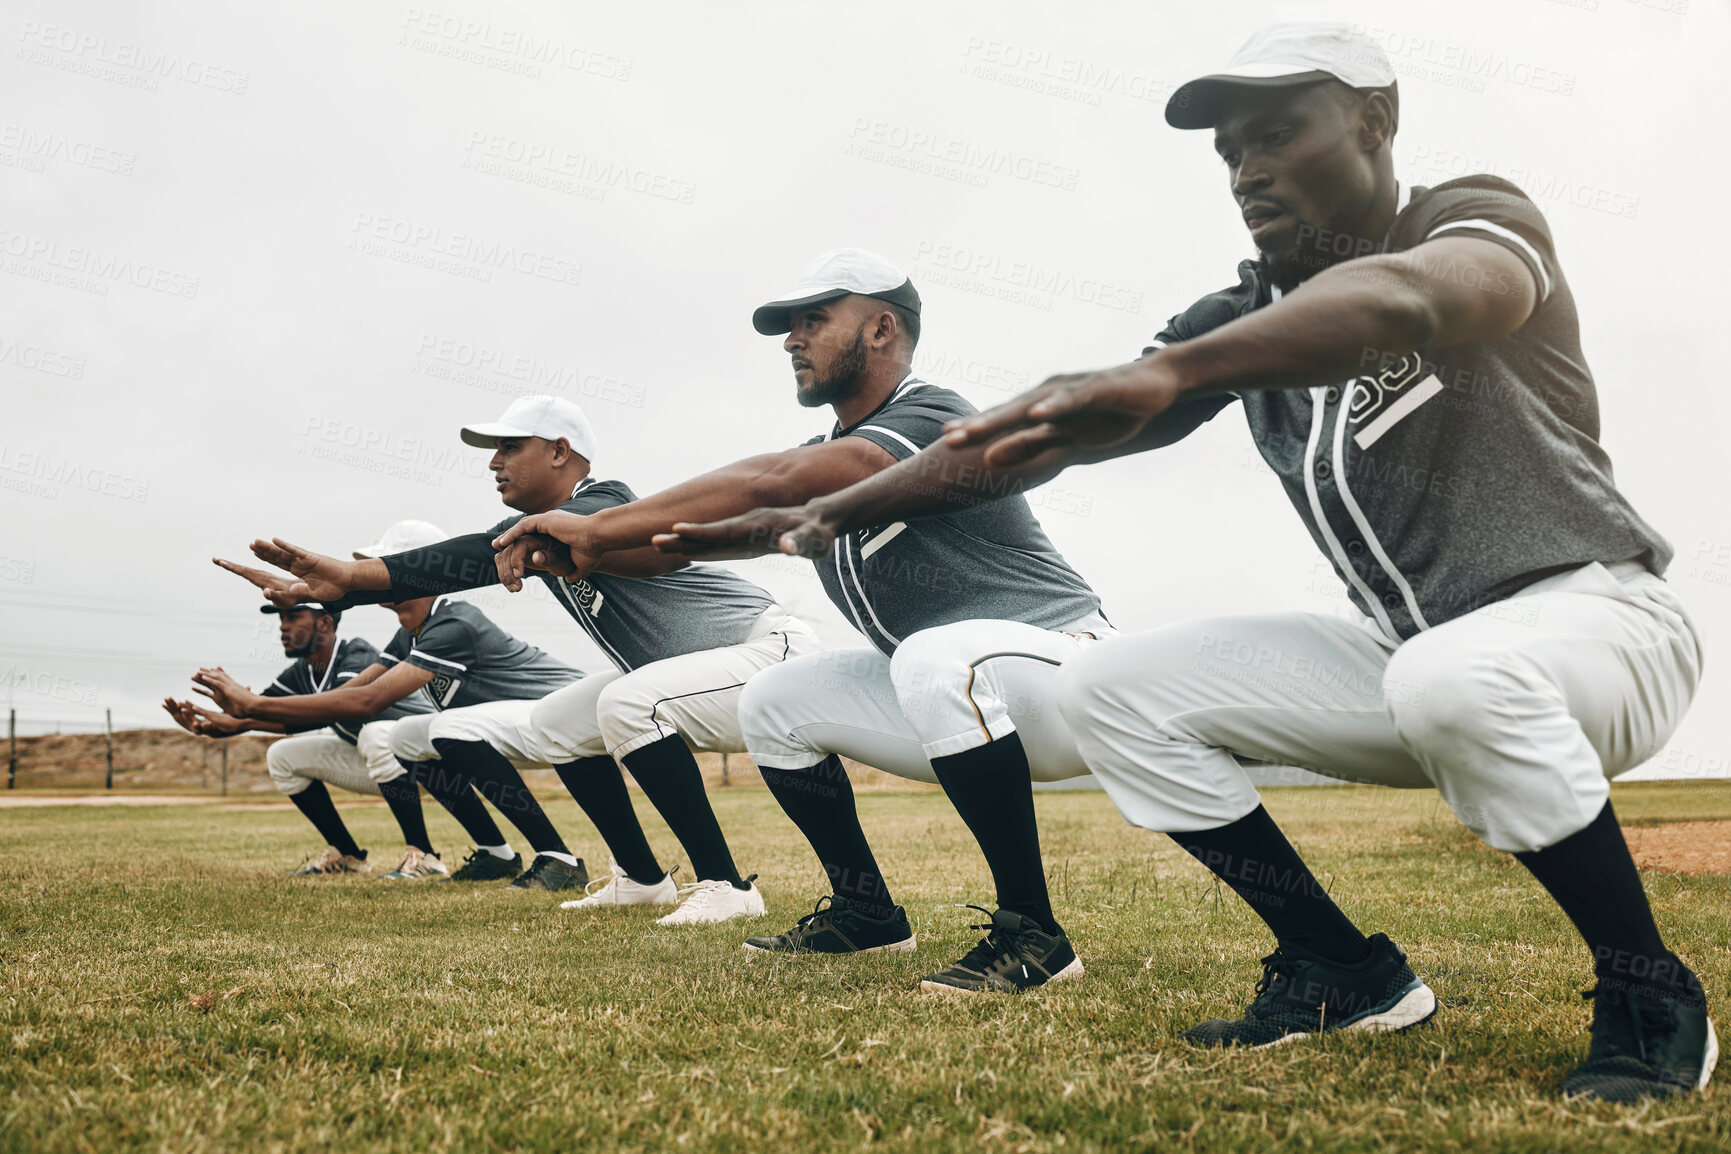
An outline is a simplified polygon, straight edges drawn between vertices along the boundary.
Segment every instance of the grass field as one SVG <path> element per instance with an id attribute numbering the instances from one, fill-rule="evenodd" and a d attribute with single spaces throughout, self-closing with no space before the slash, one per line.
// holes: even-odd
<path id="1" fill-rule="evenodd" d="M 742 923 L 696 930 L 658 929 L 647 910 L 573 917 L 546 895 L 282 876 L 314 846 L 307 824 L 289 808 L 40 808 L 0 812 L 0 1150 L 839 1150 L 1715 1150 L 1731 1149 L 1731 1097 L 1716 1085 L 1704 1097 L 1641 1108 L 1562 1103 L 1555 1092 L 1564 1071 L 1584 1054 L 1589 972 L 1571 929 L 1520 868 L 1464 835 L 1434 795 L 1345 788 L 1268 790 L 1268 802 L 1350 914 L 1399 941 L 1444 1002 L 1434 1023 L 1398 1037 L 1330 1037 L 1254 1054 L 1199 1053 L 1177 1039 L 1183 1027 L 1243 1005 L 1269 943 L 1258 922 L 1165 839 L 1126 827 L 1101 793 L 1043 794 L 1038 803 L 1056 905 L 1088 969 L 1082 980 L 1026 995 L 944 1000 L 914 992 L 917 979 L 967 950 L 978 915 L 951 904 L 989 898 L 986 870 L 953 811 L 936 792 L 862 794 L 863 819 L 922 939 L 916 954 L 853 960 L 744 958 Z M 785 929 L 819 893 L 819 868 L 762 789 L 715 791 L 742 868 L 758 872 L 772 913 L 751 932 Z M 1669 940 L 1701 974 L 1724 1024 L 1731 1019 L 1731 885 L 1726 878 L 1647 875 Z M 1629 822 L 1731 817 L 1731 784 L 1620 786 L 1614 799 Z M 347 805 L 351 825 L 385 868 L 394 863 L 395 829 L 382 805 Z M 593 830 L 566 799 L 549 808 L 581 854 L 605 859 Z M 640 803 L 655 845 L 674 861 L 672 839 Z M 434 836 L 452 857 L 458 833 L 440 814 Z"/>

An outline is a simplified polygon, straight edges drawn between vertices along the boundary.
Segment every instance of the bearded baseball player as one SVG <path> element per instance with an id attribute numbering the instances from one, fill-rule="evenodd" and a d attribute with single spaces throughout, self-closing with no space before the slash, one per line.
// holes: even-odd
<path id="1" fill-rule="evenodd" d="M 216 738 L 251 732 L 297 735 L 266 747 L 266 764 L 273 782 L 325 839 L 326 849 L 292 873 L 296 876 L 371 872 L 367 851 L 358 846 L 331 799 L 327 784 L 357 793 L 379 795 L 376 773 L 401 772 L 389 752 L 388 737 L 397 720 L 430 713 L 432 706 L 424 694 L 411 692 L 369 711 L 340 717 L 321 716 L 278 718 L 213 712 L 189 702 L 165 698 L 164 707 L 188 731 Z M 194 680 L 209 674 L 257 701 L 314 696 L 351 684 L 378 662 L 378 652 L 364 638 L 338 638 L 341 611 L 318 604 L 283 609 L 267 605 L 260 611 L 277 615 L 284 654 L 295 659 L 262 693 L 252 695 L 219 668 L 201 670 Z M 408 856 L 432 852 L 424 826 L 402 825 Z M 311 732 L 329 726 L 328 733 Z"/>
<path id="2" fill-rule="evenodd" d="M 1026 988 L 1081 974 L 1082 966 L 1050 907 L 1030 784 L 1087 773 L 1053 698 L 1057 667 L 1111 631 L 1096 595 L 1053 547 L 1022 497 L 915 522 L 884 520 L 850 537 L 817 571 L 827 595 L 873 647 L 813 654 L 766 669 L 746 684 L 738 709 L 747 748 L 775 797 L 811 844 L 828 875 L 832 893 L 785 935 L 750 939 L 746 948 L 763 951 L 845 953 L 914 949 L 915 939 L 904 911 L 896 904 L 861 826 L 841 757 L 848 756 L 903 777 L 941 784 L 982 848 L 998 891 L 984 939 L 958 963 L 926 978 L 923 987 L 944 992 Z M 792 290 L 755 311 L 753 324 L 764 335 L 784 334 L 801 405 L 833 408 L 832 430 L 794 449 L 747 459 L 639 501 L 584 518 L 560 513 L 524 519 L 497 540 L 509 587 L 529 555 L 556 539 L 579 571 L 650 544 L 677 524 L 833 492 L 913 456 L 940 436 L 945 422 L 975 411 L 961 396 L 913 377 L 910 364 L 919 333 L 920 298 L 908 276 L 878 254 L 842 248 L 819 256 Z"/>
<path id="3" fill-rule="evenodd" d="M 602 836 L 613 858 L 610 875 L 565 908 L 678 904 L 659 924 L 702 924 L 764 914 L 763 898 L 751 878 L 742 878 L 705 792 L 693 751 L 743 752 L 736 705 L 744 682 L 766 667 L 818 650 L 817 634 L 755 585 L 723 569 L 691 567 L 646 545 L 634 555 L 617 555 L 605 569 L 578 574 L 566 563 L 540 575 L 558 602 L 617 667 L 554 692 L 530 708 L 487 718 L 493 748 L 529 751 L 554 768 Z M 464 442 L 495 451 L 489 464 L 503 503 L 522 512 L 567 511 L 585 515 L 636 501 L 626 484 L 590 476 L 596 438 L 581 408 L 561 398 L 534 395 L 514 401 L 497 421 L 463 428 Z M 500 581 L 491 539 L 517 521 L 512 517 L 486 531 L 370 560 L 344 563 L 280 543 L 255 543 L 255 553 L 303 578 L 294 596 L 352 591 L 350 603 L 386 596 L 437 595 Z M 685 849 L 697 881 L 677 888 L 650 847 L 627 793 L 620 765 L 629 770 Z"/>
<path id="4" fill-rule="evenodd" d="M 1390 146 L 1399 114 L 1394 72 L 1376 43 L 1342 25 L 1273 26 L 1251 38 L 1225 70 L 1179 88 L 1166 109 L 1175 128 L 1209 129 L 1260 258 L 1240 264 L 1237 283 L 1175 316 L 1140 360 L 1113 369 L 1055 378 L 996 411 L 959 422 L 940 450 L 802 512 L 760 515 L 750 527 L 797 551 L 818 551 L 851 530 L 986 497 L 1010 480 L 1037 484 L 1065 466 L 1171 443 L 1238 398 L 1260 451 L 1349 591 L 1361 619 L 1284 613 L 1197 621 L 1102 643 L 1064 667 L 1060 701 L 1088 764 L 1132 823 L 1169 833 L 1261 915 L 1278 942 L 1244 1016 L 1202 1023 L 1185 1036 L 1203 1046 L 1265 1046 L 1314 1032 L 1405 1029 L 1434 1013 L 1435 998 L 1385 935 L 1365 936 L 1318 884 L 1262 806 L 1233 753 L 1353 780 L 1438 790 L 1468 829 L 1527 868 L 1586 939 L 1597 978 L 1589 1055 L 1563 1082 L 1563 1093 L 1620 1101 L 1698 1091 L 1710 1080 L 1718 1049 L 1700 981 L 1663 941 L 1609 799 L 1608 781 L 1656 754 L 1684 716 L 1701 674 L 1701 641 L 1681 601 L 1661 578 L 1673 551 L 1618 492 L 1599 434 L 1596 390 L 1580 347 L 1576 307 L 1543 215 L 1515 185 L 1483 175 L 1418 189 L 1397 184 Z"/>

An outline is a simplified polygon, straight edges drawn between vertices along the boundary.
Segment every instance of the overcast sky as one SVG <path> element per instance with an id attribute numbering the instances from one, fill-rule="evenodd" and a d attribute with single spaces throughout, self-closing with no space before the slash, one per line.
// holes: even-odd
<path id="1" fill-rule="evenodd" d="M 555 390 L 585 406 L 601 440 L 595 470 L 647 493 L 700 471 L 826 430 L 829 414 L 799 409 L 780 342 L 755 335 L 748 318 L 823 249 L 865 245 L 904 266 L 926 299 L 919 371 L 986 406 L 1055 372 L 1123 361 L 1193 298 L 1227 284 L 1250 248 L 1205 135 L 1168 129 L 1161 107 L 1177 83 L 1220 66 L 1259 24 L 1293 18 L 1363 21 L 1393 56 L 1402 88 L 1396 170 L 1416 185 L 1491 170 L 1524 185 L 1546 213 L 1576 296 L 1619 484 L 1678 549 L 1671 576 L 1707 635 L 1708 673 L 1691 716 L 1647 773 L 1731 773 L 1731 689 L 1717 654 L 1731 639 L 1731 492 L 1724 475 L 1723 229 L 1726 5 L 1712 0 L 1450 0 L 1446 3 L 762 3 L 249 5 L 28 0 L 4 5 L 0 166 L 0 669 L 23 729 L 166 724 L 155 703 L 206 662 L 260 685 L 285 662 L 249 588 L 209 565 L 261 533 L 343 553 L 404 516 L 472 532 L 501 516 L 480 452 L 460 445 L 457 426 L 494 417 L 515 393 Z M 1331 609 L 1342 593 L 1251 444 L 1242 417 L 1234 409 L 1176 448 L 1065 476 L 1033 496 L 1049 533 L 1128 630 L 1218 612 Z M 601 669 L 601 657 L 535 586 L 536 593 L 480 597 L 506 628 L 574 663 Z M 740 566 L 843 644 L 851 638 L 802 561 Z M 352 612 L 343 628 L 383 644 L 395 620 L 378 608 Z"/>

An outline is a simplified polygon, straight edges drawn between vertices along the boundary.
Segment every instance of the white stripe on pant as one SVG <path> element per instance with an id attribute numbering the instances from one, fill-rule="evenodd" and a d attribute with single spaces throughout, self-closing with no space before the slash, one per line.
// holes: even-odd
<path id="1" fill-rule="evenodd" d="M 1034 781 L 1057 781 L 1089 772 L 1055 700 L 1059 666 L 1096 643 L 1084 630 L 1102 635 L 1111 629 L 1102 619 L 1089 619 L 1063 632 L 1005 620 L 969 620 L 913 633 L 889 658 L 874 649 L 830 650 L 762 672 L 746 688 L 740 703 L 740 721 L 750 756 L 760 765 L 786 770 L 811 768 L 833 752 L 908 779 L 936 782 L 930 760 L 987 744 L 1013 731 L 1020 734 Z"/>
<path id="2" fill-rule="evenodd" d="M 1063 669 L 1059 697 L 1086 760 L 1128 821 L 1147 828 L 1177 833 L 1214 828 L 1242 818 L 1258 805 L 1258 794 L 1232 755 L 1298 766 L 1333 777 L 1405 788 L 1436 787 L 1463 823 L 1494 848 L 1514 852 L 1544 849 L 1591 823 L 1608 797 L 1608 781 L 1656 754 L 1679 724 L 1696 690 L 1702 661 L 1698 637 L 1680 600 L 1665 582 L 1631 562 L 1610 567 L 1594 564 L 1553 577 L 1396 645 L 1367 624 L 1312 614 L 1283 614 L 1194 621 L 1101 643 Z"/>

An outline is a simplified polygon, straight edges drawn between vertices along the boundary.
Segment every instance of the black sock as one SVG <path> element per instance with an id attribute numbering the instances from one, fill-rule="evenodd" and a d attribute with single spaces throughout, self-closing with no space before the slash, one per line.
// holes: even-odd
<path id="1" fill-rule="evenodd" d="M 571 853 L 544 813 L 516 768 L 500 753 L 485 741 L 463 741 L 439 738 L 432 741 L 444 765 L 466 777 L 480 794 L 494 805 L 522 834 L 536 853 Z"/>
<path id="2" fill-rule="evenodd" d="M 851 784 L 838 756 L 833 754 L 809 769 L 781 770 L 759 766 L 759 771 L 775 799 L 809 842 L 829 877 L 833 892 L 867 916 L 883 920 L 893 915 L 895 904 L 860 825 Z"/>
<path id="3" fill-rule="evenodd" d="M 430 854 L 434 853 L 425 823 L 418 786 L 412 773 L 391 780 L 377 782 L 378 787 L 402 830 L 406 844 Z"/>
<path id="4" fill-rule="evenodd" d="M 652 851 L 632 805 L 620 768 L 612 756 L 600 755 L 554 766 L 561 780 L 577 803 L 597 829 L 619 867 L 633 880 L 646 885 L 658 884 L 666 875 Z"/>
<path id="5" fill-rule="evenodd" d="M 699 767 L 682 737 L 675 735 L 644 746 L 626 755 L 622 760 L 685 849 L 697 880 L 726 880 L 739 889 L 749 888 L 738 872 L 723 835 L 709 803 Z"/>
<path id="6" fill-rule="evenodd" d="M 1271 929 L 1280 945 L 1293 947 L 1328 960 L 1346 963 L 1360 962 L 1369 955 L 1369 942 L 1326 893 L 1262 805 L 1235 822 L 1209 830 L 1168 835 L 1243 898 Z"/>
<path id="7" fill-rule="evenodd" d="M 314 779 L 308 787 L 291 796 L 291 800 L 313 825 L 326 842 L 344 855 L 364 859 L 366 855 L 355 843 L 335 807 L 324 782 Z"/>
<path id="8" fill-rule="evenodd" d="M 994 876 L 998 906 L 1035 920 L 1049 934 L 1061 933 L 1052 911 L 1041 857 L 1028 762 L 1019 734 L 1013 732 L 988 744 L 956 754 L 932 759 L 932 767 L 951 802 L 974 835 Z"/>
<path id="9" fill-rule="evenodd" d="M 1663 943 L 1637 870 L 1609 800 L 1591 824 L 1546 849 L 1513 854 L 1547 890 L 1582 935 L 1593 954 L 1597 976 L 1601 979 L 1634 979 L 1673 985 L 1681 979 L 1681 965 Z"/>
<path id="10" fill-rule="evenodd" d="M 411 779 L 427 790 L 452 817 L 456 819 L 476 847 L 506 845 L 508 840 L 495 822 L 467 777 L 454 769 L 446 769 L 439 760 L 413 763 L 398 759 L 410 772 Z"/>

